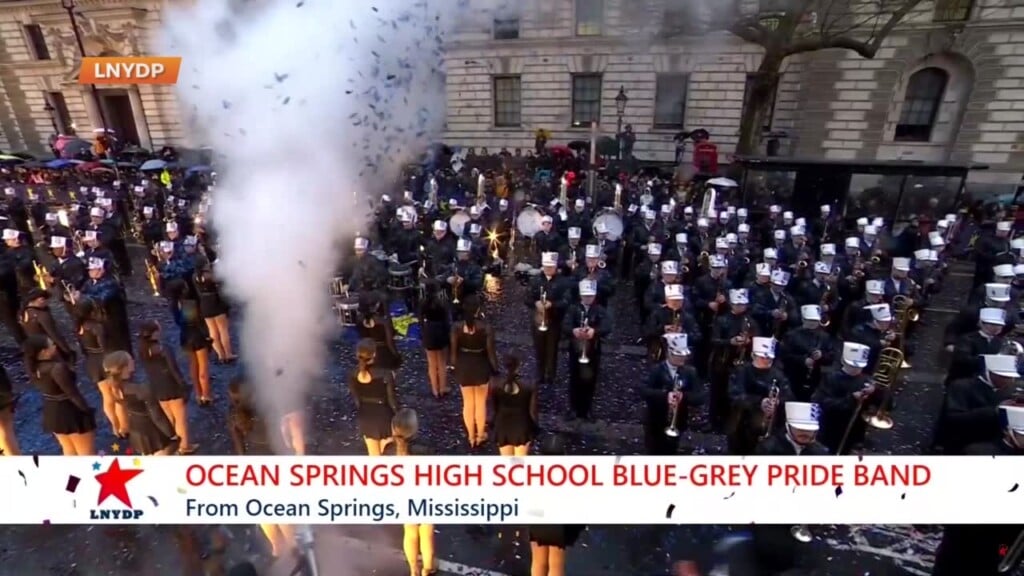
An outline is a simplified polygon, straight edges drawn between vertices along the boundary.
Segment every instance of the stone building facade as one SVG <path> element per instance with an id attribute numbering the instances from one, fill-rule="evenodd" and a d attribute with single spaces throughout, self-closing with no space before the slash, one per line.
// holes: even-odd
<path id="1" fill-rule="evenodd" d="M 449 144 L 493 148 L 533 147 L 533 131 L 542 127 L 552 133 L 552 143 L 589 138 L 588 120 L 597 115 L 603 135 L 615 135 L 617 119 L 616 96 L 621 90 L 629 97 L 621 121 L 634 127 L 637 137 L 634 153 L 640 159 L 673 160 L 673 136 L 682 129 L 706 128 L 727 160 L 736 143 L 748 75 L 758 68 L 762 49 L 722 32 L 665 39 L 664 27 L 685 23 L 677 8 L 683 0 L 519 0 L 493 11 L 467 16 L 450 39 L 446 59 L 448 111 L 446 140 Z M 974 186 L 995 191 L 1011 191 L 1021 180 L 1024 163 L 1024 0 L 923 0 L 888 38 L 874 59 L 868 61 L 850 51 L 831 50 L 806 53 L 787 60 L 767 128 L 788 133 L 782 153 L 799 157 L 972 162 L 988 165 L 990 169 L 971 173 Z M 744 0 L 743 10 L 762 11 L 757 0 Z"/>
<path id="2" fill-rule="evenodd" d="M 46 152 L 48 139 L 54 132 L 67 133 L 71 131 L 88 138 L 96 128 L 113 129 L 123 140 L 149 148 L 181 144 L 184 138 L 178 102 L 172 86 L 140 85 L 106 85 L 93 89 L 78 83 L 79 51 L 68 13 L 58 0 L 15 0 L 0 2 L 0 151 Z M 77 0 L 75 13 L 87 56 L 129 56 L 150 54 L 149 46 L 160 26 L 162 9 L 166 2 L 159 0 Z"/>

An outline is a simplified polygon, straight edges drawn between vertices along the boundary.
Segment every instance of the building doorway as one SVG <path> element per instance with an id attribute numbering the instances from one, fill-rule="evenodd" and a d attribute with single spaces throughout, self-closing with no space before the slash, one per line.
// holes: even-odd
<path id="1" fill-rule="evenodd" d="M 126 90 L 100 90 L 99 94 L 104 116 L 108 125 L 106 128 L 113 130 L 115 136 L 122 144 L 139 146 L 141 144 L 130 97 Z"/>

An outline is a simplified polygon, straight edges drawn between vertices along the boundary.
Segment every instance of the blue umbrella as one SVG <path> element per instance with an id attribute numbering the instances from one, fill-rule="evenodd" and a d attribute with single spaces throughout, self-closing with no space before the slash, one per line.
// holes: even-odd
<path id="1" fill-rule="evenodd" d="M 157 159 L 152 159 L 147 161 L 141 165 L 140 169 L 144 171 L 150 171 L 161 170 L 167 167 L 167 163 L 165 161 Z"/>
<path id="2" fill-rule="evenodd" d="M 45 164 L 46 167 L 52 169 L 61 169 L 69 167 L 74 165 L 75 163 L 69 160 L 63 159 L 55 159 L 50 161 Z"/>
<path id="3" fill-rule="evenodd" d="M 208 173 L 213 171 L 212 167 L 205 165 L 199 165 L 188 168 L 185 175 L 191 175 L 197 173 Z"/>

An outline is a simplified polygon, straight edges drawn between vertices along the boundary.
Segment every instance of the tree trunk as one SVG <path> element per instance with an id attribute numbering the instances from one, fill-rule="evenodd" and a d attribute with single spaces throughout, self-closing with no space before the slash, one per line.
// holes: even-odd
<path id="1" fill-rule="evenodd" d="M 748 93 L 743 104 L 739 139 L 736 149 L 736 155 L 759 155 L 759 147 L 765 120 L 770 112 L 770 107 L 778 88 L 783 57 L 771 52 L 766 52 L 757 72 L 752 74 L 750 83 L 747 89 Z"/>

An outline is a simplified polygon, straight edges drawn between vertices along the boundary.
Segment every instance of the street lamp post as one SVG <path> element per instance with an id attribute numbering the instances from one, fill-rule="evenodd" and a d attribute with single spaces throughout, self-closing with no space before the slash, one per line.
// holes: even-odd
<path id="1" fill-rule="evenodd" d="M 61 0 L 62 7 L 67 11 L 78 48 L 80 59 L 80 69 L 84 64 L 84 60 L 86 53 L 80 30 L 77 21 L 76 12 L 76 0 Z M 99 92 L 95 84 L 90 84 L 90 91 L 94 101 L 101 124 L 100 128 L 104 137 L 108 127 Z"/>
<path id="2" fill-rule="evenodd" d="M 626 106 L 628 102 L 628 97 L 624 90 L 624 86 L 620 86 L 620 90 L 615 98 L 616 109 L 617 113 L 617 126 L 616 139 L 618 143 L 618 159 L 622 161 L 623 153 L 623 139 L 622 135 L 623 121 L 623 117 Z"/>
<path id="3" fill-rule="evenodd" d="M 49 101 L 46 101 L 44 108 L 50 118 L 53 129 L 55 134 L 60 134 L 61 131 L 58 125 L 55 115 L 56 110 Z"/>

